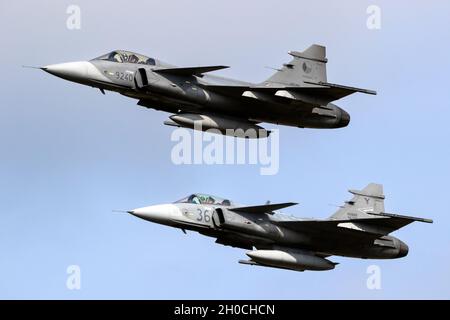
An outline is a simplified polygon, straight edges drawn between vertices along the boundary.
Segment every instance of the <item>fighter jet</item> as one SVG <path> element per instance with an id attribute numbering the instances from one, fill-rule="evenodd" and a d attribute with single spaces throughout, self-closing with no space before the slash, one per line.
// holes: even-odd
<path id="1" fill-rule="evenodd" d="M 324 220 L 312 219 L 302 219 L 274 212 L 297 204 L 292 202 L 251 206 L 238 205 L 229 200 L 206 194 L 194 194 L 173 203 L 144 207 L 128 211 L 128 213 L 148 221 L 181 229 L 196 231 L 203 235 L 216 238 L 216 243 L 249 250 L 246 254 L 250 259 L 238 261 L 243 264 L 301 271 L 310 270 L 320 271 L 334 269 L 337 264 L 327 258 L 331 256 L 341 256 L 368 259 L 392 259 L 404 257 L 408 254 L 408 246 L 390 233 L 415 221 L 432 223 L 432 220 L 389 213 L 385 213 L 383 189 L 382 185 L 371 183 L 362 190 L 348 190 L 354 196 L 342 206 L 329 218 Z"/>
<path id="2" fill-rule="evenodd" d="M 208 74 L 213 71 L 228 68 L 222 65 L 189 67 L 178 67 L 150 57 L 128 51 L 116 50 L 89 61 L 73 62 L 49 65 L 40 69 L 64 79 L 97 88 L 104 94 L 107 89 L 138 100 L 138 105 L 170 113 L 169 119 L 164 124 L 179 127 L 183 127 L 240 137 L 252 138 L 267 137 L 270 132 L 258 125 L 263 122 L 303 128 L 339 128 L 347 126 L 350 120 L 349 114 L 331 102 L 356 92 L 376 94 L 374 91 L 328 83 L 326 73 L 327 60 L 325 46 L 313 45 L 303 52 L 291 51 L 292 60 L 286 63 L 269 78 L 261 83 L 255 84 Z"/>

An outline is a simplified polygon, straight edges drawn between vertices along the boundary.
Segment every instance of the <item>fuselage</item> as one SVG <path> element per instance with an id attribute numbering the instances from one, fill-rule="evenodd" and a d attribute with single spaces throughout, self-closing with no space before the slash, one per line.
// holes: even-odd
<path id="1" fill-rule="evenodd" d="M 274 214 L 254 214 L 242 212 L 237 213 L 229 210 L 230 206 L 226 206 L 214 204 L 209 205 L 178 202 L 178 203 L 158 205 L 134 209 L 130 213 L 145 220 L 185 230 L 191 230 L 218 239 L 217 243 L 248 249 L 255 247 L 259 249 L 290 248 L 318 252 L 325 256 L 334 255 L 361 258 L 384 259 L 391 259 L 405 256 L 408 251 L 407 245 L 400 240 L 392 236 L 382 236 L 369 242 L 343 235 L 338 237 L 327 234 L 306 231 L 300 232 L 278 225 L 276 221 L 302 221 L 300 219 L 278 213 Z"/>
<path id="2" fill-rule="evenodd" d="M 46 66 L 42 69 L 54 75 L 64 79 L 104 90 L 114 91 L 131 98 L 139 100 L 139 105 L 175 114 L 184 113 L 196 113 L 231 119 L 238 123 L 253 123 L 266 122 L 283 125 L 310 128 L 338 128 L 347 126 L 350 120 L 348 113 L 331 103 L 319 108 L 303 108 L 286 99 L 274 96 L 266 97 L 262 99 L 253 99 L 228 89 L 232 86 L 257 86 L 250 83 L 207 74 L 182 75 L 154 72 L 162 68 L 173 68 L 174 66 L 156 59 L 141 60 L 112 61 L 109 55 L 106 59 L 101 57 L 89 61 L 71 62 Z M 220 90 L 221 85 L 228 90 Z"/>

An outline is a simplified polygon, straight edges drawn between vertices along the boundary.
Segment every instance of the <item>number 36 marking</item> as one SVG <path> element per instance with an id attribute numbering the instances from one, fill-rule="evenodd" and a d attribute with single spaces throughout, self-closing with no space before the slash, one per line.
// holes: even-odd
<path id="1" fill-rule="evenodd" d="M 203 212 L 202 209 L 198 208 L 197 211 L 198 215 L 196 220 L 199 221 L 203 221 L 207 223 L 209 223 L 211 219 L 210 211 L 209 209 L 205 209 Z"/>

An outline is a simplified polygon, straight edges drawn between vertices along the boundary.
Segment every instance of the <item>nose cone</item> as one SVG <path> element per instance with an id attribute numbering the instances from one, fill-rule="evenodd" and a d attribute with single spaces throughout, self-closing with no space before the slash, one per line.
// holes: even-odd
<path id="1" fill-rule="evenodd" d="M 90 63 L 86 61 L 82 61 L 78 62 L 72 62 L 56 64 L 46 66 L 41 69 L 51 74 L 56 76 L 67 80 L 76 81 L 85 80 L 88 75 L 88 70 L 90 66 Z"/>
<path id="2" fill-rule="evenodd" d="M 140 208 L 134 209 L 128 212 L 133 215 L 148 221 L 164 224 L 171 224 L 173 215 L 177 209 L 174 205 L 170 204 L 164 204 L 162 205 L 157 205 Z"/>
<path id="3" fill-rule="evenodd" d="M 399 248 L 399 254 L 398 252 L 397 258 L 401 258 L 407 256 L 407 255 L 409 251 L 409 249 L 407 245 L 402 241 L 400 241 Z"/>
<path id="4" fill-rule="evenodd" d="M 345 127 L 349 124 L 350 120 L 350 115 L 345 110 L 341 109 L 340 108 L 341 117 L 340 115 L 340 120 L 338 126 L 339 128 Z"/>

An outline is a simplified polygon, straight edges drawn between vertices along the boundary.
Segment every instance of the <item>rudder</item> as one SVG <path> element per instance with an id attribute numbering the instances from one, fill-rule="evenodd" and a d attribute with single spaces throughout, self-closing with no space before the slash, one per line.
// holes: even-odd
<path id="1" fill-rule="evenodd" d="M 280 84 L 297 86 L 308 87 L 314 86 L 306 82 L 327 82 L 326 69 L 327 58 L 326 57 L 326 47 L 314 44 L 302 52 L 294 51 L 287 52 L 294 58 L 288 63 L 284 64 L 282 68 L 265 81 L 266 84 Z"/>
<path id="2" fill-rule="evenodd" d="M 383 187 L 381 184 L 371 183 L 362 190 L 350 190 L 348 191 L 354 195 L 351 200 L 345 202 L 345 205 L 340 208 L 337 212 L 330 217 L 332 219 L 337 219 L 342 220 L 364 218 L 374 218 L 374 216 L 366 213 L 369 212 L 380 213 L 384 213 L 384 201 L 385 197 L 383 194 Z"/>

